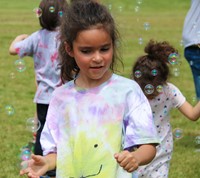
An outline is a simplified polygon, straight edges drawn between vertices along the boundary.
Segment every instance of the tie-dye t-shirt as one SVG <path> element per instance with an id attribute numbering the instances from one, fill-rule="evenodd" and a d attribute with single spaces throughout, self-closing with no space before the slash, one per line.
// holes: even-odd
<path id="1" fill-rule="evenodd" d="M 170 122 L 170 111 L 174 108 L 178 108 L 186 101 L 185 98 L 177 87 L 170 83 L 166 83 L 168 84 L 163 86 L 163 92 L 155 98 L 153 100 L 149 100 L 152 109 L 154 120 L 157 130 L 159 138 L 161 142 L 157 147 L 157 152 L 155 157 L 151 163 L 147 165 L 139 167 L 138 171 L 139 177 L 140 178 L 167 178 L 168 176 L 169 167 L 169 163 L 171 159 L 173 148 L 173 137 Z"/>
<path id="2" fill-rule="evenodd" d="M 15 45 L 15 49 L 18 54 L 20 58 L 27 56 L 33 57 L 34 61 L 34 66 L 37 83 L 37 90 L 34 98 L 34 102 L 36 103 L 45 104 L 49 104 L 50 99 L 52 93 L 55 88 L 61 84 L 60 74 L 60 70 L 58 67 L 59 62 L 58 57 L 59 38 L 59 34 L 58 30 L 56 31 L 49 31 L 45 29 L 44 29 L 37 31 L 32 34 L 25 39 L 16 43 Z"/>
<path id="3" fill-rule="evenodd" d="M 71 81 L 62 86 L 57 88 L 53 93 L 48 112 L 46 122 L 41 137 L 41 142 L 44 155 L 51 153 L 57 153 L 57 170 L 56 174 L 58 178 L 81 178 L 85 177 L 108 178 L 126 178 L 131 177 L 125 171 L 120 173 L 121 177 L 117 175 L 118 165 L 113 155 L 123 149 L 129 148 L 138 145 L 148 143 L 158 143 L 157 132 L 152 117 L 152 113 L 148 101 L 139 86 L 136 82 L 114 74 L 109 80 L 97 87 L 88 89 L 84 89 L 76 86 L 73 81 Z"/>

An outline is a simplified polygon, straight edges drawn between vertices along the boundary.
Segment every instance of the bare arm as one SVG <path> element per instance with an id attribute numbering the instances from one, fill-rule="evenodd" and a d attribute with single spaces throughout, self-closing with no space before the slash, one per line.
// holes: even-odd
<path id="1" fill-rule="evenodd" d="M 56 158 L 57 154 L 53 153 L 52 153 L 45 156 L 36 155 L 32 155 L 32 159 L 27 162 L 23 163 L 28 166 L 26 167 L 21 170 L 20 171 L 20 175 L 28 174 L 27 175 L 29 178 L 33 178 L 41 176 L 45 174 L 48 170 L 52 170 L 55 169 L 56 165 Z"/>
<path id="2" fill-rule="evenodd" d="M 185 101 L 182 106 L 178 108 L 181 113 L 183 114 L 189 119 L 193 121 L 199 120 L 198 119 L 200 116 L 200 101 L 194 106 L 192 106 L 189 102 Z"/>
<path id="3" fill-rule="evenodd" d="M 52 170 L 56 168 L 56 164 L 57 154 L 56 153 L 53 153 L 46 155 L 45 158 L 48 164 L 48 170 Z"/>
<path id="4" fill-rule="evenodd" d="M 156 154 L 156 149 L 155 145 L 147 144 L 146 145 L 142 145 L 136 150 L 137 151 L 131 152 L 138 161 L 139 166 L 148 164 L 149 163 L 152 161 Z"/>
<path id="5" fill-rule="evenodd" d="M 24 34 L 17 36 L 12 42 L 9 48 L 9 53 L 12 55 L 16 55 L 17 53 L 14 47 L 15 43 L 23 40 L 27 38 L 29 36 L 27 34 Z"/>
<path id="6" fill-rule="evenodd" d="M 138 168 L 139 166 L 147 164 L 151 162 L 155 156 L 156 154 L 156 149 L 155 145 L 151 144 L 144 144 L 146 145 L 142 145 L 135 151 L 131 152 L 127 151 L 123 151 L 119 153 L 116 153 L 114 156 L 116 160 L 122 168 L 123 167 L 126 171 L 131 172 L 132 172 Z"/>

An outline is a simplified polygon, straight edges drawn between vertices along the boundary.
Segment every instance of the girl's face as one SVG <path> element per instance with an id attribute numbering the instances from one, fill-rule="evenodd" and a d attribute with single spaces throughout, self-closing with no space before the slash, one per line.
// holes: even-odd
<path id="1" fill-rule="evenodd" d="M 86 85 L 83 87 L 94 87 L 94 85 L 98 86 L 99 85 L 107 80 L 111 76 L 111 72 L 109 69 L 112 62 L 113 54 L 113 47 L 112 40 L 108 32 L 103 28 L 93 28 L 85 30 L 84 30 L 78 33 L 76 38 L 73 43 L 73 48 L 71 52 L 70 50 L 70 55 L 74 58 L 77 64 L 80 69 L 79 74 L 77 81 L 80 84 L 84 83 Z"/>

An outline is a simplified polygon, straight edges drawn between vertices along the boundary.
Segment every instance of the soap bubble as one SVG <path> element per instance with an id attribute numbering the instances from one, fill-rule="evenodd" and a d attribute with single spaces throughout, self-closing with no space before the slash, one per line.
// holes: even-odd
<path id="1" fill-rule="evenodd" d="M 162 93 L 163 89 L 163 86 L 162 85 L 158 85 L 156 88 L 156 89 L 158 93 Z"/>
<path id="2" fill-rule="evenodd" d="M 40 8 L 34 8 L 33 11 L 38 19 L 40 17 L 42 16 L 42 9 Z"/>
<path id="3" fill-rule="evenodd" d="M 142 72 L 140 70 L 136 70 L 135 72 L 135 76 L 136 78 L 140 78 L 142 76 Z"/>
<path id="4" fill-rule="evenodd" d="M 19 59 L 15 61 L 16 70 L 19 72 L 22 72 L 26 70 L 26 68 L 25 61 L 23 59 Z"/>
<path id="5" fill-rule="evenodd" d="M 58 13 L 59 17 L 62 17 L 63 15 L 63 11 L 59 11 Z"/>
<path id="6" fill-rule="evenodd" d="M 52 14 L 55 10 L 54 6 L 50 6 L 49 9 L 49 10 Z"/>
<path id="7" fill-rule="evenodd" d="M 142 0 L 136 0 L 136 3 L 140 5 L 141 3 L 142 5 Z"/>
<path id="8" fill-rule="evenodd" d="M 144 89 L 145 93 L 148 94 L 152 94 L 154 91 L 154 86 L 150 84 L 147 84 Z"/>
<path id="9" fill-rule="evenodd" d="M 180 70 L 178 66 L 174 67 L 172 69 L 172 74 L 176 77 L 178 77 L 180 74 Z"/>
<path id="10" fill-rule="evenodd" d="M 200 135 L 195 137 L 195 141 L 196 147 L 195 152 L 200 152 Z"/>
<path id="11" fill-rule="evenodd" d="M 26 148 L 22 149 L 20 157 L 22 161 L 26 161 L 30 159 L 31 157 L 32 152 L 31 151 L 29 148 Z"/>
<path id="12" fill-rule="evenodd" d="M 168 62 L 173 65 L 177 64 L 178 63 L 179 55 L 176 53 L 171 53 L 168 57 Z"/>
<path id="13" fill-rule="evenodd" d="M 149 22 L 145 22 L 143 25 L 145 30 L 146 30 L 146 31 L 150 29 L 150 25 Z"/>
<path id="14" fill-rule="evenodd" d="M 6 114 L 9 115 L 9 116 L 14 115 L 15 111 L 14 107 L 11 105 L 6 105 L 5 108 Z"/>
<path id="15" fill-rule="evenodd" d="M 153 69 L 151 72 L 152 75 L 155 76 L 159 73 L 158 72 L 156 69 Z"/>
<path id="16" fill-rule="evenodd" d="M 15 79 L 15 73 L 13 72 L 10 73 L 10 78 L 13 79 Z"/>
<path id="17" fill-rule="evenodd" d="M 175 128 L 177 129 L 174 129 L 173 134 L 173 138 L 176 139 L 181 139 L 183 136 L 183 130 L 179 128 Z"/>
<path id="18" fill-rule="evenodd" d="M 140 8 L 139 6 L 135 6 L 135 11 L 136 13 L 139 12 Z"/>
<path id="19" fill-rule="evenodd" d="M 143 38 L 141 37 L 139 37 L 138 40 L 139 45 L 142 45 L 143 43 Z"/>
<path id="20" fill-rule="evenodd" d="M 33 132 L 33 133 L 38 131 L 41 126 L 41 124 L 39 120 L 33 117 L 32 118 L 28 118 L 26 122 L 26 129 L 29 131 Z"/>

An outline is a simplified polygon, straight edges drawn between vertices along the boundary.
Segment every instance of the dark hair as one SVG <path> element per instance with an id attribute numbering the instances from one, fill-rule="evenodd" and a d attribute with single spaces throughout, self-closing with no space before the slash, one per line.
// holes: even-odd
<path id="1" fill-rule="evenodd" d="M 39 7 L 41 11 L 41 15 L 39 17 L 40 26 L 45 29 L 52 31 L 55 30 L 56 27 L 60 26 L 61 22 L 61 18 L 66 11 L 67 5 L 67 1 L 65 0 L 42 0 L 40 3 Z"/>
<path id="2" fill-rule="evenodd" d="M 116 47 L 119 36 L 118 32 L 116 28 L 114 20 L 111 15 L 107 8 L 99 3 L 93 0 L 73 0 L 67 10 L 66 15 L 62 20 L 61 31 L 60 38 L 61 36 L 61 41 L 59 49 L 61 62 L 61 78 L 63 82 L 71 80 L 79 73 L 79 69 L 73 57 L 70 57 L 67 53 L 65 49 L 65 44 L 67 43 L 72 50 L 73 48 L 73 42 L 76 38 L 78 33 L 81 31 L 89 29 L 93 27 L 98 27 L 96 28 L 103 27 L 110 35 L 112 40 L 114 53 L 112 62 L 110 68 L 113 71 L 116 64 L 116 59 L 118 58 L 119 60 L 119 56 L 117 53 Z"/>
<path id="3" fill-rule="evenodd" d="M 169 76 L 169 63 L 170 65 L 168 58 L 170 54 L 178 54 L 178 51 L 171 45 L 167 42 L 165 41 L 161 42 L 157 42 L 153 40 L 150 40 L 148 44 L 146 46 L 144 50 L 147 54 L 139 57 L 136 61 L 132 69 L 132 76 L 134 80 L 138 83 L 148 99 L 152 99 L 159 95 L 159 91 L 156 90 L 156 87 L 165 85 Z M 153 89 L 152 92 L 146 93 L 145 91 L 145 87 L 151 87 L 152 85 Z"/>

